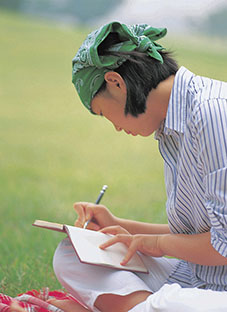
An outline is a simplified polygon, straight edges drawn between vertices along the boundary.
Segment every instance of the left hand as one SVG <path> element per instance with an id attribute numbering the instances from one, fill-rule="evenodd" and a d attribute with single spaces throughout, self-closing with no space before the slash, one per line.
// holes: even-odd
<path id="1" fill-rule="evenodd" d="M 141 253 L 155 257 L 159 257 L 164 256 L 164 252 L 160 249 L 159 244 L 159 240 L 162 235 L 152 235 L 138 234 L 134 235 L 126 234 L 116 234 L 115 236 L 100 246 L 101 249 L 104 249 L 110 246 L 119 242 L 123 243 L 124 244 L 128 247 L 128 251 L 120 265 L 126 265 L 132 257 L 136 252 L 136 251 L 140 251 Z"/>

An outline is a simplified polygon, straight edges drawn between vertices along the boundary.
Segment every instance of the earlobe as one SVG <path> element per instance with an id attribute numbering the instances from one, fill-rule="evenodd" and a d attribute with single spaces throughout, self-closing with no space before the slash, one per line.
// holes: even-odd
<path id="1" fill-rule="evenodd" d="M 126 92 L 126 87 L 125 83 L 123 79 L 119 73 L 112 71 L 110 71 L 105 74 L 104 78 L 107 84 L 108 85 L 112 87 L 116 87 L 121 89 L 124 92 Z"/>

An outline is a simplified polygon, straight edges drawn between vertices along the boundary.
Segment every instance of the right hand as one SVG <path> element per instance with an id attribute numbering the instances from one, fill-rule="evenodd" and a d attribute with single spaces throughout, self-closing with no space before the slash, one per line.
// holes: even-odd
<path id="1" fill-rule="evenodd" d="M 105 227 L 99 231 L 106 234 L 118 235 L 116 234 L 122 234 L 131 235 L 127 230 L 119 225 L 116 225 L 112 226 Z"/>
<path id="2" fill-rule="evenodd" d="M 82 228 L 87 220 L 93 219 L 91 220 L 93 221 L 88 224 L 87 229 L 98 231 L 105 227 L 116 225 L 117 225 L 117 219 L 105 206 L 101 205 L 97 205 L 92 203 L 84 202 L 77 202 L 74 204 L 74 208 L 78 216 L 77 220 L 75 222 L 74 226 Z"/>

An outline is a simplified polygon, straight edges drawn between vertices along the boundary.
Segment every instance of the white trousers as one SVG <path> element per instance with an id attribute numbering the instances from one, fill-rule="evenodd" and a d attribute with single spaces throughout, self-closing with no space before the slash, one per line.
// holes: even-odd
<path id="1" fill-rule="evenodd" d="M 227 292 L 221 292 L 209 290 L 205 290 L 196 288 L 182 288 L 177 284 L 168 285 L 166 284 L 158 291 L 152 295 L 147 298 L 146 301 L 139 304 L 129 311 L 132 312 L 227 312 Z"/>
<path id="2" fill-rule="evenodd" d="M 189 312 L 199 312 L 203 311 L 210 312 L 227 312 L 227 292 L 219 292 L 196 289 L 182 289 L 178 284 L 165 285 L 166 280 L 179 261 L 175 259 L 159 258 L 154 258 L 143 256 L 143 260 L 149 270 L 149 274 L 141 273 L 136 273 L 120 270 L 116 270 L 99 266 L 84 264 L 80 262 L 68 238 L 66 238 L 60 243 L 55 252 L 53 263 L 55 273 L 59 281 L 65 289 L 79 301 L 91 310 L 95 312 L 99 311 L 94 305 L 98 296 L 102 294 L 109 294 L 126 295 L 138 291 L 146 290 L 155 293 L 148 297 L 146 301 L 134 307 L 130 312 Z M 209 304 L 211 297 L 215 304 Z"/>

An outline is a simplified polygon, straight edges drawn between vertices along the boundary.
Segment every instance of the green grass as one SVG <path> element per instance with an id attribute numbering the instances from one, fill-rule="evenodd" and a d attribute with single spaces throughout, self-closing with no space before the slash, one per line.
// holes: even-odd
<path id="1" fill-rule="evenodd" d="M 0 69 L 0 232 L 1 239 L 0 266 L 0 291 L 13 296 L 29 289 L 47 286 L 53 289 L 61 288 L 52 271 L 52 259 L 55 248 L 64 235 L 35 228 L 30 225 L 36 219 L 41 219 L 72 224 L 76 216 L 72 206 L 75 201 L 94 201 L 103 183 L 109 186 L 103 201 L 116 215 L 129 218 L 153 222 L 166 222 L 165 209 L 165 194 L 163 174 L 163 162 L 158 152 L 157 143 L 153 138 L 136 138 L 115 132 L 112 125 L 100 118 L 96 118 L 87 112 L 80 103 L 71 83 L 71 60 L 86 34 L 86 30 L 61 28 L 43 21 L 38 21 L 0 11 L 0 38 L 1 46 Z M 175 40 L 165 41 L 167 46 L 174 50 L 179 62 L 197 73 L 225 80 L 226 49 L 218 42 L 202 41 L 191 39 L 187 41 Z"/>

